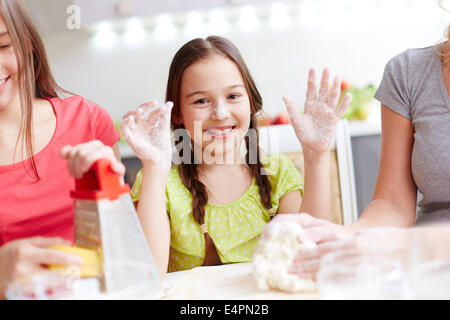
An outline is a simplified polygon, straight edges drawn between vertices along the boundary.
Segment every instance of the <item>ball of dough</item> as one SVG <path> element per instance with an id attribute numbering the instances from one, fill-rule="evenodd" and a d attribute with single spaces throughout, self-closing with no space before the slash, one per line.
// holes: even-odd
<path id="1" fill-rule="evenodd" d="M 313 291 L 317 289 L 316 283 L 309 279 L 303 279 L 296 275 L 289 274 L 288 271 L 295 257 L 300 250 L 310 250 L 316 247 L 316 243 L 310 242 L 299 243 L 298 236 L 304 232 L 302 228 L 299 224 L 291 222 L 277 222 L 270 225 L 256 247 L 253 257 L 253 272 L 258 288 L 265 291 L 273 289 L 288 292 Z"/>

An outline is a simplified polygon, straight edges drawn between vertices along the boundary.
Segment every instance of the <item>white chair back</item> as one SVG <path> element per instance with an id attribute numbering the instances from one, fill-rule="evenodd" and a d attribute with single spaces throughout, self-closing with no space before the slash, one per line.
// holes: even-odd
<path id="1" fill-rule="evenodd" d="M 342 215 L 342 221 L 345 226 L 354 222 L 358 217 L 354 172 L 350 130 L 348 120 L 344 119 L 339 122 L 334 140 L 329 150 L 336 150 L 338 170 Z M 276 126 L 261 127 L 259 130 L 260 147 L 268 154 L 275 153 L 289 153 L 302 152 L 302 148 L 291 125 L 274 125 Z"/>

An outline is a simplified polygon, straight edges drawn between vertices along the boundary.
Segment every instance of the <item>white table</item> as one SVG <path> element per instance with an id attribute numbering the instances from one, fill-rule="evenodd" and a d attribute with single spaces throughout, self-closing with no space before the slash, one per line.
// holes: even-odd
<path id="1" fill-rule="evenodd" d="M 280 299 L 285 300 L 319 299 L 318 292 L 288 293 L 277 291 L 262 291 L 257 288 L 253 275 L 252 263 L 237 263 L 218 266 L 198 267 L 190 270 L 171 273 L 167 274 L 163 281 L 163 286 L 167 295 L 161 299 L 194 300 L 274 300 Z"/>

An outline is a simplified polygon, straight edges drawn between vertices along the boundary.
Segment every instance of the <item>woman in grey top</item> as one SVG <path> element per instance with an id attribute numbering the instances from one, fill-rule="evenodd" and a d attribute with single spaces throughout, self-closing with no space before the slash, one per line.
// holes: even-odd
<path id="1" fill-rule="evenodd" d="M 400 225 L 409 225 L 416 218 L 416 224 L 445 220 L 450 221 L 450 139 L 450 69 L 444 58 L 449 53 L 449 42 L 442 45 L 408 50 L 394 57 L 386 66 L 382 82 L 375 96 L 382 104 L 383 135 L 380 168 L 374 199 L 380 198 L 389 202 L 401 220 Z M 418 211 L 416 216 L 416 198 L 417 188 L 423 197 L 418 204 Z M 364 218 L 368 219 L 369 208 L 364 211 Z M 390 217 L 385 217 L 386 221 L 390 221 Z"/>
<path id="2" fill-rule="evenodd" d="M 391 59 L 386 66 L 381 84 L 375 96 L 382 104 L 382 135 L 380 164 L 373 199 L 356 222 L 351 225 L 343 226 L 314 218 L 306 214 L 299 217 L 281 217 L 273 219 L 272 223 L 286 219 L 294 219 L 306 230 L 304 237 L 317 243 L 319 248 L 314 252 L 304 253 L 296 258 L 291 271 L 304 276 L 313 276 L 317 270 L 320 256 L 330 251 L 360 244 L 356 239 L 363 239 L 372 246 L 398 246 L 402 249 L 406 249 L 408 244 L 408 236 L 418 228 L 404 229 L 415 224 L 422 226 L 420 235 L 433 234 L 433 228 L 427 227 L 430 222 L 437 223 L 441 226 L 446 222 L 450 222 L 450 75 L 450 45 L 448 41 L 440 45 L 417 49 L 409 49 Z M 447 227 L 440 234 L 450 234 L 450 224 L 445 223 Z M 424 196 L 417 204 L 418 191 Z M 447 36 L 450 31 L 450 25 L 447 30 Z M 340 241 L 344 239 L 351 241 Z"/>

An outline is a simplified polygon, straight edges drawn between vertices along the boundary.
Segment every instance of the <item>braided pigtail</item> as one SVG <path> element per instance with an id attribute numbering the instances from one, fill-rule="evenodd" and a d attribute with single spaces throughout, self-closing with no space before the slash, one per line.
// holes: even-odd
<path id="1" fill-rule="evenodd" d="M 249 134 L 246 135 L 245 140 L 247 151 L 245 158 L 246 162 L 249 167 L 251 171 L 252 175 L 255 179 L 259 189 L 259 193 L 263 204 L 271 213 L 271 217 L 273 214 L 271 196 L 272 187 L 269 180 L 268 176 L 265 171 L 263 164 L 261 162 L 259 146 L 259 136 L 256 123 L 252 118 L 251 120 L 249 133 L 254 134 L 251 140 Z"/>
<path id="2" fill-rule="evenodd" d="M 179 167 L 179 174 L 184 185 L 190 192 L 192 196 L 192 204 L 193 216 L 195 220 L 201 227 L 205 240 L 205 259 L 203 263 L 204 266 L 214 265 L 218 265 L 222 264 L 221 260 L 218 254 L 217 249 L 205 226 L 204 216 L 205 218 L 205 207 L 208 202 L 208 194 L 206 186 L 199 180 L 197 166 L 194 162 L 194 155 L 191 148 L 191 156 L 192 164 L 187 164 L 181 163 Z"/>

